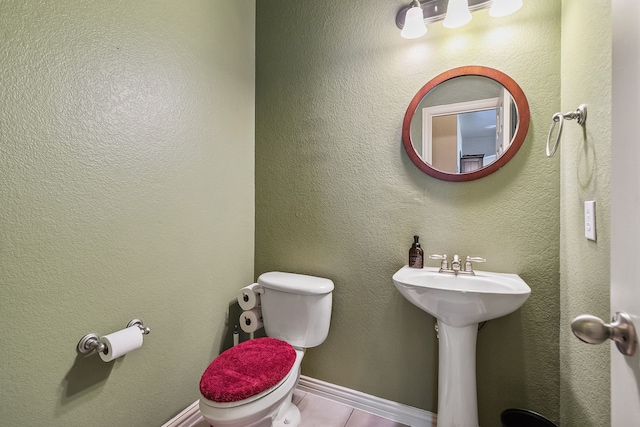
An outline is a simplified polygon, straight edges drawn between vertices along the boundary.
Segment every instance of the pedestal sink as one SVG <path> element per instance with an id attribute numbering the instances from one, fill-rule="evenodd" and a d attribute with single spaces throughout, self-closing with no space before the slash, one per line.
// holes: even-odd
<path id="1" fill-rule="evenodd" d="M 438 322 L 439 346 L 438 408 L 437 427 L 478 427 L 476 380 L 476 339 L 478 323 L 500 317 L 517 310 L 528 298 L 531 292 L 530 288 L 517 274 L 493 273 L 476 270 L 474 275 L 440 273 L 438 268 L 427 267 L 420 269 L 404 266 L 393 275 L 393 282 L 402 295 L 412 303 L 436 318 Z"/>

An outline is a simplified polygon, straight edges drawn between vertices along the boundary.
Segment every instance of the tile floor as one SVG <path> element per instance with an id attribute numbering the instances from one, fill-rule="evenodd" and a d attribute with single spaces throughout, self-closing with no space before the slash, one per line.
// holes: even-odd
<path id="1" fill-rule="evenodd" d="M 300 427 L 407 427 L 407 426 L 351 407 L 346 405 L 323 398 L 310 393 L 307 393 L 296 390 L 293 397 L 293 403 L 297 405 L 301 412 L 302 420 Z"/>
<path id="2" fill-rule="evenodd" d="M 297 405 L 301 412 L 302 420 L 300 427 L 408 427 L 408 426 L 374 415 L 328 399 L 295 389 L 292 401 Z M 209 427 L 208 423 L 203 420 L 193 427 Z"/>

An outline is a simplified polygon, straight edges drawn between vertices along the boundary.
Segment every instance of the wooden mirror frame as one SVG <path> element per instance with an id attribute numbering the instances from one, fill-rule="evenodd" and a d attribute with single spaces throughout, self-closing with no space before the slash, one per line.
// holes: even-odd
<path id="1" fill-rule="evenodd" d="M 402 137 L 404 148 L 412 162 L 425 173 L 437 179 L 455 182 L 461 182 L 475 180 L 489 175 L 500 169 L 513 158 L 522 145 L 526 137 L 530 122 L 530 111 L 528 102 L 524 93 L 520 87 L 512 78 L 498 70 L 482 66 L 464 66 L 445 71 L 432 79 L 419 90 L 410 103 L 404 117 L 402 132 Z M 411 138 L 411 123 L 418 107 L 425 96 L 438 85 L 454 78 L 462 76 L 480 76 L 489 78 L 499 83 L 509 91 L 516 105 L 518 116 L 518 123 L 510 146 L 496 161 L 485 167 L 468 173 L 452 173 L 444 172 L 434 168 L 425 162 L 418 154 L 414 148 Z"/>

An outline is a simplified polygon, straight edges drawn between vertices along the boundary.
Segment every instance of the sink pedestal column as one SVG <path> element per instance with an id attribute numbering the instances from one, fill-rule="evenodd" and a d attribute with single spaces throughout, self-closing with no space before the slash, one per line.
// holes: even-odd
<path id="1" fill-rule="evenodd" d="M 478 324 L 461 327 L 455 327 L 438 320 L 439 350 L 438 401 L 437 427 L 478 427 L 476 377 L 476 343 Z"/>

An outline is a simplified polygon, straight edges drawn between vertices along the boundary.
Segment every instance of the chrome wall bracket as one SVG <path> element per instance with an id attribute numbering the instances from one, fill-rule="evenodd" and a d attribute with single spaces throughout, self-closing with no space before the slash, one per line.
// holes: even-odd
<path id="1" fill-rule="evenodd" d="M 105 344 L 100 342 L 99 339 L 100 339 L 98 335 L 94 333 L 89 333 L 82 337 L 77 346 L 78 351 L 82 354 L 88 354 L 94 351 L 94 350 L 99 353 L 104 351 L 106 347 Z"/>
<path id="2" fill-rule="evenodd" d="M 607 324 L 599 318 L 591 315 L 582 315 L 575 317 L 571 323 L 572 331 L 577 338 L 586 343 L 593 344 L 600 344 L 609 339 L 613 340 L 621 353 L 626 356 L 633 356 L 637 348 L 637 338 L 636 329 L 630 316 L 624 312 L 618 312 L 613 316 L 611 324 Z"/>
<path id="3" fill-rule="evenodd" d="M 142 320 L 136 318 L 128 322 L 127 327 L 127 328 L 133 326 L 138 326 L 140 329 L 143 335 L 148 335 L 150 332 L 150 328 L 144 326 Z"/>

